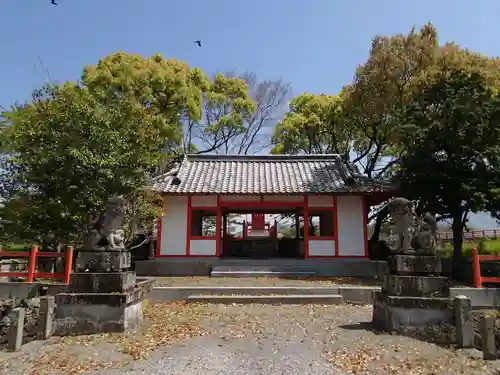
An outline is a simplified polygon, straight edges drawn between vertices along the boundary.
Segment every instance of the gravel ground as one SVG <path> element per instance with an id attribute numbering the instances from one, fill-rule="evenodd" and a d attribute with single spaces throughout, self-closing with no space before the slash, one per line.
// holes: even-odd
<path id="1" fill-rule="evenodd" d="M 371 306 L 355 306 L 287 305 L 277 306 L 255 305 L 211 305 L 175 303 L 154 304 L 149 307 L 158 321 L 149 321 L 145 331 L 137 334 L 139 349 L 128 340 L 124 350 L 123 342 L 110 341 L 110 336 L 96 336 L 79 339 L 54 340 L 49 344 L 23 349 L 22 353 L 10 358 L 0 369 L 1 375 L 79 375 L 83 374 L 110 375 L 199 375 L 232 374 L 236 375 L 265 374 L 327 374 L 334 375 L 357 374 L 375 374 L 496 375 L 500 369 L 500 361 L 486 362 L 478 358 L 479 352 L 474 350 L 456 351 L 405 337 L 375 333 L 369 329 L 372 311 Z M 140 355 L 145 359 L 134 360 L 131 356 Z M 65 366 L 63 361 L 73 361 L 71 367 Z M 182 329 L 166 331 L 176 325 Z M 149 340 L 146 352 L 143 344 Z"/>
<path id="2" fill-rule="evenodd" d="M 260 277 L 252 278 L 248 277 L 237 278 L 213 277 L 156 277 L 157 286 L 199 287 L 223 286 L 238 287 L 306 287 L 350 286 L 380 286 L 381 280 L 371 279 L 354 278 L 344 277 L 326 277 L 292 278 Z"/>

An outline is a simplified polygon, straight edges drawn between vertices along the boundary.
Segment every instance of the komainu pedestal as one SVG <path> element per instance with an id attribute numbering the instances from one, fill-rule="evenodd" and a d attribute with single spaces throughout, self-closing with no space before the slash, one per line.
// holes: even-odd
<path id="1" fill-rule="evenodd" d="M 450 283 L 448 278 L 440 276 L 441 272 L 441 261 L 437 256 L 431 255 L 407 254 L 403 255 L 394 255 L 388 259 L 388 272 L 384 277 L 382 290 L 375 295 L 373 310 L 373 324 L 386 331 L 400 331 L 409 327 L 424 328 L 453 323 L 453 304 L 450 298 Z"/>
<path id="2" fill-rule="evenodd" d="M 100 272 L 101 265 L 84 272 L 76 272 L 71 275 L 68 292 L 56 295 L 55 334 L 60 336 L 69 335 L 91 334 L 107 332 L 122 332 L 136 327 L 143 320 L 143 301 L 154 285 L 152 280 L 137 281 L 135 271 L 121 270 L 113 272 Z"/>

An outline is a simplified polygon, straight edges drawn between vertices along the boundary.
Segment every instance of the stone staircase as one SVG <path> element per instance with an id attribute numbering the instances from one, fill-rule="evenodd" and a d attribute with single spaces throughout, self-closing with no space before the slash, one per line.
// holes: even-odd
<path id="1" fill-rule="evenodd" d="M 315 272 L 308 267 L 289 265 L 252 265 L 234 264 L 232 265 L 220 265 L 212 267 L 211 277 L 295 277 L 293 278 L 302 277 L 310 277 L 315 275 Z"/>

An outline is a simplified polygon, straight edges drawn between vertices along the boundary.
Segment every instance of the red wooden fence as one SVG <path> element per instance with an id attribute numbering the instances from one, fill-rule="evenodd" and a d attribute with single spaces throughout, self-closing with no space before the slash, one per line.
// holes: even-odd
<path id="1" fill-rule="evenodd" d="M 472 253 L 472 264 L 473 272 L 474 288 L 482 288 L 483 282 L 490 283 L 500 283 L 500 277 L 481 277 L 480 261 L 500 261 L 500 256 L 492 255 L 479 255 L 476 248 L 473 248 Z"/>
<path id="2" fill-rule="evenodd" d="M 72 268 L 73 258 L 73 247 L 68 247 L 65 253 L 47 252 L 39 252 L 39 247 L 35 245 L 31 247 L 31 251 L 0 251 L 0 258 L 28 258 L 28 272 L 0 272 L 0 277 L 26 277 L 28 283 L 32 283 L 36 277 L 45 278 L 63 279 L 65 284 L 69 284 L 69 280 Z M 55 273 L 37 272 L 36 267 L 37 259 L 38 257 L 51 258 L 65 258 L 65 268 L 64 273 Z"/>

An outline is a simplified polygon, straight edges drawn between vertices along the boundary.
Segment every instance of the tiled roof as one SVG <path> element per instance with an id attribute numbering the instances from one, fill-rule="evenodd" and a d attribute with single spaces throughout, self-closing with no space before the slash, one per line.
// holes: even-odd
<path id="1" fill-rule="evenodd" d="M 235 155 L 187 155 L 180 164 L 169 172 L 156 178 L 153 185 L 155 190 L 168 194 L 190 194 L 194 193 L 205 194 L 217 193 L 232 194 L 291 194 L 389 191 L 393 188 L 388 182 L 371 180 L 357 173 L 342 161 L 339 155 L 331 154 L 322 155 L 267 155 L 257 156 Z"/>

